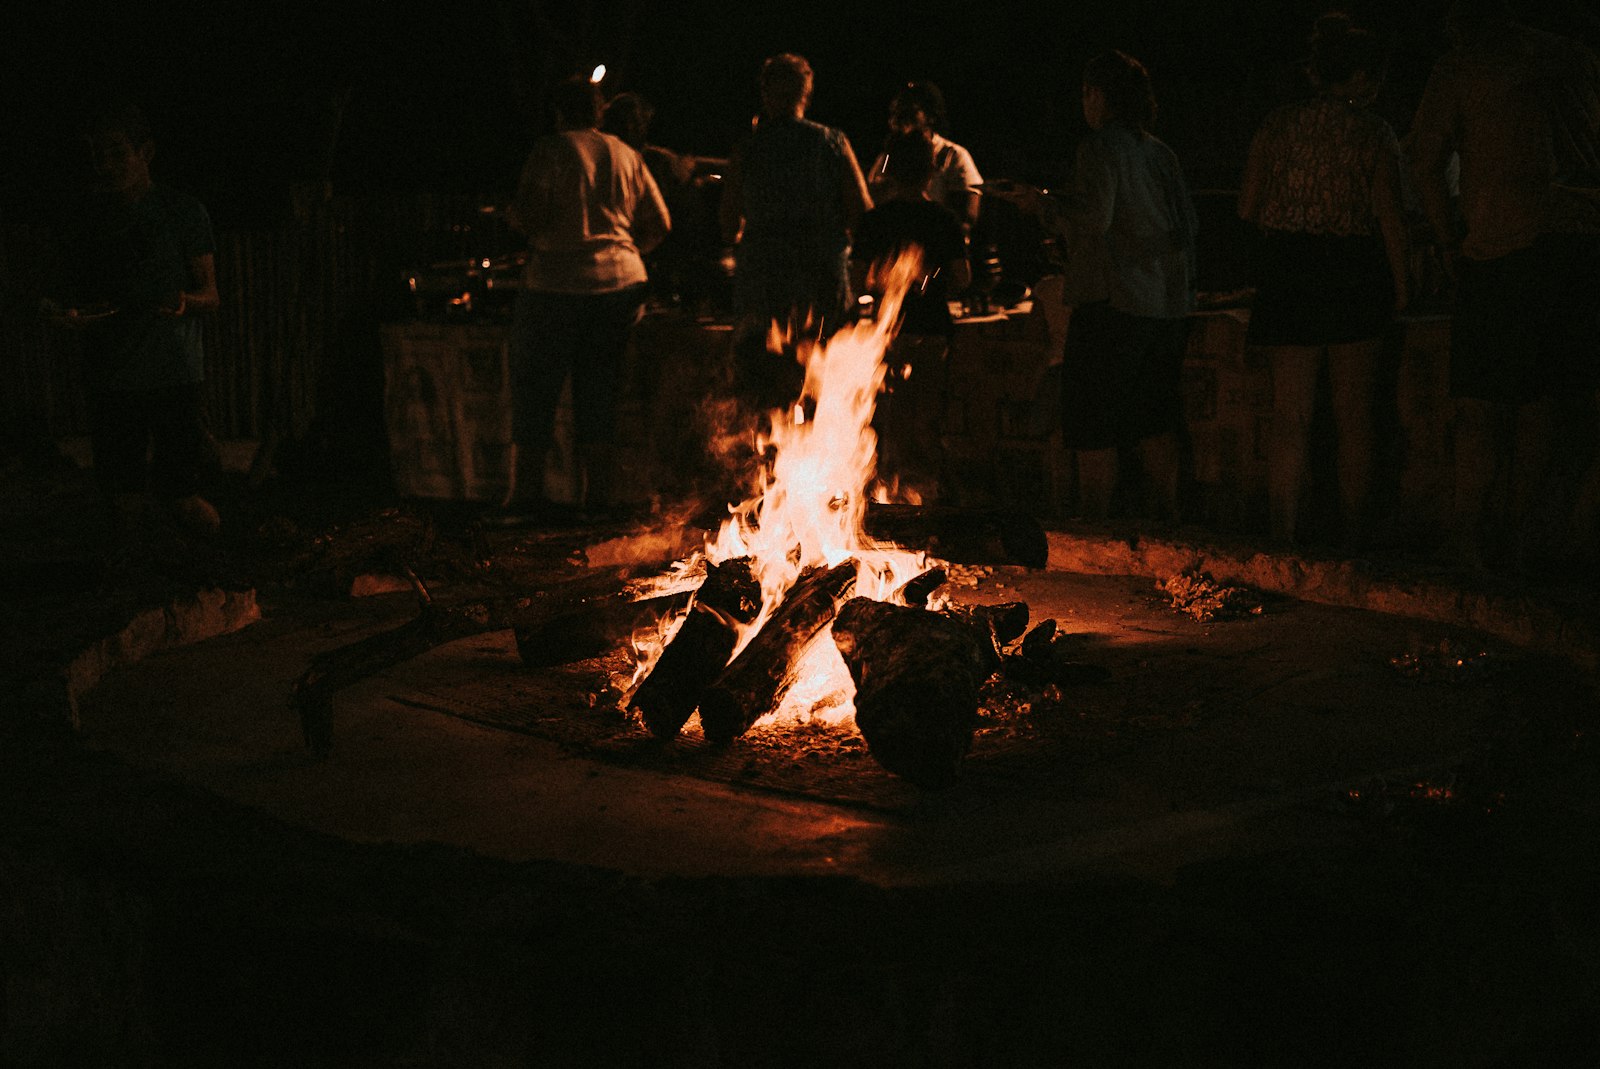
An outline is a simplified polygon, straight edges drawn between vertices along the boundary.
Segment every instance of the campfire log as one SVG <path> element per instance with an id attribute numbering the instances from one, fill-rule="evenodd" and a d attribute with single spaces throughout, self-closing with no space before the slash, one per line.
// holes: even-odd
<path id="1" fill-rule="evenodd" d="M 1003 648 L 1023 634 L 1027 627 L 1030 611 L 1026 602 L 1008 602 L 992 605 L 954 606 L 945 610 L 944 614 L 967 625 L 977 638 L 984 662 L 990 672 L 1000 670 L 1004 660 Z"/>
<path id="2" fill-rule="evenodd" d="M 619 631 L 619 620 L 635 619 L 643 613 L 667 611 L 687 601 L 697 577 L 691 573 L 680 578 L 684 589 L 651 599 L 648 594 L 663 587 L 660 581 L 634 581 L 631 570 L 619 569 L 585 576 L 534 594 L 501 594 L 446 606 L 438 602 L 409 568 L 404 569 L 418 592 L 421 609 L 417 617 L 401 625 L 315 656 L 293 687 L 293 702 L 301 718 L 305 746 L 319 756 L 330 754 L 333 740 L 333 697 L 339 690 L 457 639 L 517 626 L 519 649 L 529 664 L 562 664 L 613 648 L 609 644 L 595 649 L 595 636 Z M 527 634 L 534 648 L 523 649 L 523 633 Z M 561 636 L 539 645 L 540 636 Z"/>
<path id="3" fill-rule="evenodd" d="M 997 509 L 982 510 L 951 507 L 871 503 L 865 512 L 864 527 L 869 536 L 907 548 L 923 549 L 943 559 L 958 563 L 977 564 L 1010 563 L 1041 569 L 1047 565 L 1048 545 L 1046 534 L 1036 519 L 1020 511 Z"/>
<path id="4" fill-rule="evenodd" d="M 853 559 L 831 568 L 814 570 L 801 576 L 760 631 L 703 694 L 699 708 L 702 727 L 709 742 L 724 743 L 743 733 L 761 716 L 775 708 L 790 685 L 790 669 L 813 638 L 832 621 L 839 607 L 855 587 L 856 565 Z"/>
<path id="5" fill-rule="evenodd" d="M 948 575 L 944 568 L 932 568 L 909 580 L 895 591 L 897 598 L 908 606 L 925 607 L 928 600 L 937 589 L 947 581 Z"/>
<path id="6" fill-rule="evenodd" d="M 833 638 L 856 684 L 856 723 L 873 757 L 887 770 L 925 788 L 946 787 L 955 780 L 976 728 L 980 686 L 989 673 L 988 659 L 982 647 L 985 640 L 967 619 L 855 597 L 840 610 L 833 624 Z"/>
<path id="7" fill-rule="evenodd" d="M 550 667 L 598 656 L 616 649 L 646 620 L 681 610 L 687 604 L 700 577 L 691 575 L 675 580 L 633 579 L 627 571 L 615 571 L 592 577 L 588 576 L 540 592 L 519 606 L 510 622 L 523 663 L 531 667 Z"/>
<path id="8" fill-rule="evenodd" d="M 760 609 L 760 590 L 747 557 L 708 567 L 706 579 L 697 592 L 687 617 L 629 703 L 638 710 L 648 730 L 663 740 L 674 738 L 697 708 L 707 687 L 712 684 L 732 656 L 740 627 L 751 623 Z"/>
<path id="9" fill-rule="evenodd" d="M 331 753 L 333 734 L 333 697 L 337 691 L 451 641 L 503 627 L 505 623 L 495 620 L 493 608 L 480 604 L 460 609 L 445 609 L 426 603 L 418 616 L 403 625 L 317 655 L 293 687 L 293 699 L 301 718 L 305 746 L 321 758 Z"/>

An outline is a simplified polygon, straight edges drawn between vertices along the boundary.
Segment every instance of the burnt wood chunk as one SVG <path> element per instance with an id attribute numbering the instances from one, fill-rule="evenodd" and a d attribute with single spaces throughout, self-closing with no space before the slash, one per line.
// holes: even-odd
<path id="1" fill-rule="evenodd" d="M 723 671 L 718 679 L 703 695 L 699 707 L 701 723 L 707 740 L 724 744 L 747 730 L 757 719 L 777 706 L 792 682 L 791 669 L 806 647 L 831 621 L 855 586 L 857 566 L 853 559 L 831 568 L 817 569 L 803 574 L 754 638 Z"/>
<path id="2" fill-rule="evenodd" d="M 670 578 L 634 579 L 622 572 L 587 577 L 535 593 L 516 609 L 511 622 L 520 656 L 529 667 L 550 667 L 598 656 L 619 648 L 644 622 L 684 609 L 701 579 L 698 575 Z"/>
<path id="3" fill-rule="evenodd" d="M 922 549 L 948 561 L 972 564 L 1018 564 L 1033 568 L 1045 568 L 1048 557 L 1048 539 L 1038 520 L 1021 511 L 1001 509 L 968 509 L 946 506 L 923 506 L 871 503 L 865 512 L 864 527 L 870 537 L 911 549 Z"/>
<path id="4" fill-rule="evenodd" d="M 856 685 L 856 723 L 873 757 L 886 770 L 925 788 L 946 787 L 955 781 L 977 725 L 980 685 L 989 673 L 981 635 L 965 620 L 924 610 L 855 597 L 842 608 L 833 624 L 833 637 Z"/>
<path id="5" fill-rule="evenodd" d="M 909 606 L 924 607 L 935 591 L 947 581 L 948 575 L 946 569 L 936 567 L 926 571 L 908 581 L 895 591 L 898 600 Z"/>
<path id="6" fill-rule="evenodd" d="M 1030 609 L 1025 602 L 1009 602 L 992 605 L 953 606 L 945 610 L 944 614 L 969 626 L 979 642 L 982 657 L 990 673 L 1000 670 L 1004 657 L 1003 648 L 1023 634 L 1027 627 Z"/>
<path id="7" fill-rule="evenodd" d="M 697 592 L 686 618 L 632 698 L 630 705 L 639 712 L 646 727 L 660 739 L 675 737 L 700 703 L 702 696 L 732 658 L 740 627 L 749 625 L 759 613 L 761 594 L 747 557 L 708 567 L 706 579 Z"/>
<path id="8" fill-rule="evenodd" d="M 1104 682 L 1110 678 L 1110 672 L 1105 667 L 1071 660 L 1056 621 L 1047 619 L 1027 633 L 1014 654 L 1005 655 L 1003 671 L 1008 679 L 1032 686 L 1087 684 Z"/>
<path id="9" fill-rule="evenodd" d="M 333 698 L 337 691 L 444 644 L 494 629 L 493 614 L 480 605 L 463 610 L 445 610 L 429 605 L 418 616 L 400 626 L 317 655 L 293 687 L 293 700 L 301 719 L 305 746 L 321 758 L 331 753 L 333 738 Z"/>

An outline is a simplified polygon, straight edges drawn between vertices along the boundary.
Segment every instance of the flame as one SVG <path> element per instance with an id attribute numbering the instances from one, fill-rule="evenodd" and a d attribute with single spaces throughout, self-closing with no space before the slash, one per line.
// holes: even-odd
<path id="1" fill-rule="evenodd" d="M 921 272 L 920 255 L 914 251 L 878 268 L 875 280 L 884 289 L 876 319 L 859 321 L 837 333 L 824 345 L 810 344 L 800 348 L 806 371 L 801 397 L 788 409 L 771 412 L 771 432 L 756 439 L 757 455 L 770 456 L 752 497 L 734 509 L 705 550 L 713 563 L 748 556 L 762 592 L 762 610 L 738 640 L 735 656 L 770 617 L 804 569 L 856 559 L 858 572 L 855 595 L 887 600 L 899 586 L 926 568 L 926 556 L 874 543 L 863 530 L 865 511 L 876 472 L 877 436 L 870 423 L 887 374 L 884 360 L 906 292 Z M 763 719 L 808 719 L 821 708 L 827 721 L 852 715 L 850 677 L 826 629 L 791 668 L 795 679 L 782 708 Z M 780 351 L 785 340 L 774 323 L 768 346 Z M 847 693 L 843 702 L 831 700 L 841 689 Z"/>
<path id="2" fill-rule="evenodd" d="M 589 81 L 593 84 L 598 84 L 603 81 L 607 73 L 607 68 L 605 64 L 598 64 L 593 68 Z"/>
<path id="3" fill-rule="evenodd" d="M 806 372 L 801 395 L 793 404 L 769 413 L 770 432 L 753 436 L 756 455 L 766 457 L 750 497 L 735 507 L 700 555 L 679 564 L 680 572 L 691 572 L 703 564 L 748 557 L 761 588 L 762 606 L 754 621 L 741 629 L 733 656 L 743 649 L 771 616 L 802 572 L 811 567 L 830 567 L 853 558 L 857 563 L 856 595 L 889 601 L 900 586 L 929 567 L 926 555 L 872 542 L 862 528 L 868 499 L 892 500 L 898 488 L 876 482 L 877 436 L 870 424 L 889 369 L 883 364 L 905 294 L 921 273 L 921 254 L 915 249 L 876 269 L 872 282 L 883 290 L 876 318 L 851 324 L 823 344 L 801 340 L 797 352 Z M 779 708 L 756 721 L 755 730 L 778 723 L 844 724 L 853 717 L 853 683 L 827 628 L 790 665 L 791 683 Z M 684 617 L 676 614 L 642 627 L 633 637 L 634 671 L 624 690 L 630 694 L 652 668 Z M 731 453 L 736 442 L 748 448 L 752 431 L 727 434 L 712 444 L 714 450 Z M 768 348 L 780 352 L 795 341 L 774 323 L 768 333 Z M 800 328 L 802 335 L 816 329 L 809 321 Z"/>

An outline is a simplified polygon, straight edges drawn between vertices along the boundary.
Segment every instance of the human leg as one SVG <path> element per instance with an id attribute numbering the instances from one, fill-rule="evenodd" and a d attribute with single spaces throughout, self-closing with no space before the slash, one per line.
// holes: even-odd
<path id="1" fill-rule="evenodd" d="M 1109 517 L 1118 473 L 1118 436 L 1122 429 L 1121 400 L 1128 391 L 1118 377 L 1130 373 L 1122 362 L 1123 354 L 1118 348 L 1121 317 L 1105 304 L 1075 306 L 1069 325 L 1062 363 L 1061 402 L 1063 444 L 1073 452 L 1079 495 L 1079 513 L 1086 519 L 1098 523 Z"/>
<path id="2" fill-rule="evenodd" d="M 147 415 L 148 408 L 136 393 L 100 390 L 90 397 L 90 436 L 95 480 L 101 494 L 105 514 L 114 535 L 121 536 L 133 527 L 149 488 L 147 459 L 150 437 Z"/>
<path id="3" fill-rule="evenodd" d="M 1375 443 L 1373 403 L 1377 361 L 1382 348 L 1381 338 L 1367 341 L 1330 345 L 1328 351 L 1333 406 L 1337 435 L 1337 461 L 1341 516 L 1346 543 L 1358 544 L 1365 539 L 1369 517 L 1371 481 Z"/>
<path id="4" fill-rule="evenodd" d="M 1270 532 L 1274 540 L 1290 544 L 1295 538 L 1301 487 L 1305 476 L 1307 444 L 1315 404 L 1317 377 L 1323 352 L 1318 346 L 1276 346 L 1267 350 L 1272 373 L 1273 393 L 1272 444 L 1268 459 L 1268 492 Z"/>
<path id="5" fill-rule="evenodd" d="M 1491 402 L 1469 398 L 1458 398 L 1454 405 L 1453 442 L 1454 483 L 1451 514 L 1450 551 L 1457 562 L 1471 568 L 1481 567 L 1483 562 L 1483 538 L 1490 494 L 1496 475 L 1499 451 L 1497 430 L 1504 414 L 1501 406 Z"/>
<path id="6" fill-rule="evenodd" d="M 1542 538 L 1533 526 L 1537 508 L 1547 490 L 1553 442 L 1555 404 L 1551 398 L 1543 398 L 1516 406 L 1512 431 L 1507 530 L 1511 543 L 1514 563 L 1519 566 L 1526 565 Z"/>
<path id="7" fill-rule="evenodd" d="M 1591 444 L 1589 459 L 1584 473 L 1581 477 L 1565 522 L 1560 555 L 1566 560 L 1587 565 L 1592 573 L 1600 564 L 1600 446 Z M 1600 390 L 1591 396 L 1593 419 L 1596 426 L 1600 426 Z"/>
<path id="8" fill-rule="evenodd" d="M 1102 522 L 1109 517 L 1111 501 L 1117 480 L 1118 468 L 1118 449 L 1114 447 L 1075 450 L 1075 460 L 1079 491 L 1080 511 L 1084 519 L 1094 522 Z"/>
<path id="9" fill-rule="evenodd" d="M 1144 480 L 1144 512 L 1147 518 L 1164 523 L 1172 523 L 1178 519 L 1178 490 L 1180 467 L 1180 451 L 1178 437 L 1174 431 L 1141 438 L 1137 444 Z"/>
<path id="10" fill-rule="evenodd" d="M 544 501 L 544 461 L 551 445 L 556 415 L 566 378 L 582 343 L 582 335 L 574 321 L 570 307 L 572 296 L 525 290 L 519 294 L 514 309 L 509 355 L 513 426 L 512 473 L 502 505 L 510 507 L 539 505 Z"/>
<path id="11" fill-rule="evenodd" d="M 165 502 L 178 522 L 192 533 L 207 536 L 216 534 L 222 523 L 216 509 L 201 493 L 205 473 L 213 464 L 214 442 L 206 419 L 200 384 L 196 383 L 151 392 L 146 400 L 152 441 L 151 486 L 155 496 Z"/>
<path id="12" fill-rule="evenodd" d="M 618 504 L 615 485 L 617 462 L 617 411 L 623 384 L 626 355 L 632 330 L 642 314 L 645 287 L 639 286 L 615 293 L 585 298 L 579 314 L 585 325 L 581 332 L 587 339 L 582 355 L 572 361 L 574 425 L 577 453 L 582 481 L 580 503 L 588 509 L 609 509 Z"/>

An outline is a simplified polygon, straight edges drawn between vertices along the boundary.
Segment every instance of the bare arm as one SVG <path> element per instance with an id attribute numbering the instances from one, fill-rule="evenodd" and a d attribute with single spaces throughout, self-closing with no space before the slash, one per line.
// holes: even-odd
<path id="1" fill-rule="evenodd" d="M 844 208 L 847 228 L 853 231 L 859 218 L 873 207 L 873 201 L 855 155 L 847 139 L 840 138 L 843 142 L 843 156 L 845 167 L 841 175 L 841 197 Z"/>
<path id="2" fill-rule="evenodd" d="M 742 165 L 741 154 L 736 151 L 729 160 L 723 178 L 719 209 L 719 223 L 724 244 L 731 246 L 739 242 L 744 223 L 742 181 Z"/>
<path id="3" fill-rule="evenodd" d="M 1116 174 L 1114 163 L 1102 144 L 1091 138 L 1080 145 L 1070 186 L 1066 193 L 1053 193 L 1040 198 L 1041 221 L 1046 228 L 1064 236 L 1102 234 L 1109 230 L 1115 204 Z"/>
<path id="4" fill-rule="evenodd" d="M 1241 186 L 1236 207 L 1238 217 L 1242 220 L 1259 225 L 1259 203 L 1266 165 L 1262 134 L 1259 130 L 1252 140 L 1241 182 Z"/>
<path id="5" fill-rule="evenodd" d="M 952 260 L 944 266 L 943 272 L 949 292 L 955 294 L 965 290 L 971 283 L 972 275 L 969 257 L 964 255 L 956 259 Z"/>
<path id="6" fill-rule="evenodd" d="M 1453 254 L 1459 239 L 1450 201 L 1447 173 L 1450 156 L 1454 150 L 1457 131 L 1455 108 L 1446 88 L 1436 71 L 1427 84 L 1413 124 L 1410 147 L 1412 171 L 1423 210 L 1439 241 L 1448 254 Z"/>
<path id="7" fill-rule="evenodd" d="M 640 169 L 643 179 L 643 187 L 636 205 L 630 230 L 635 246 L 641 254 L 648 254 L 660 245 L 669 234 L 671 227 L 670 213 L 658 186 L 650 172 L 641 165 Z"/>
<path id="8" fill-rule="evenodd" d="M 179 293 L 176 307 L 169 309 L 162 309 L 163 313 L 175 317 L 203 314 L 214 311 L 220 306 L 220 295 L 217 286 L 214 255 L 209 253 L 188 258 L 188 267 L 191 286 Z"/>

